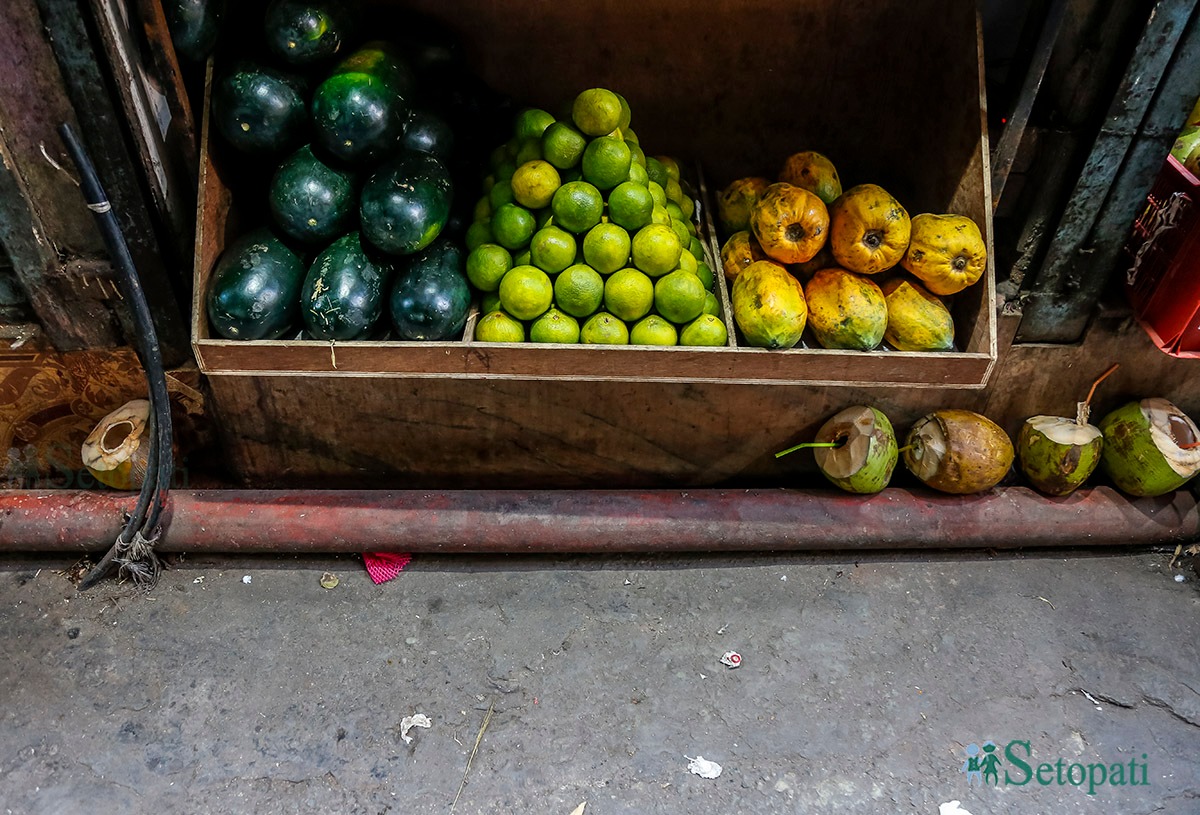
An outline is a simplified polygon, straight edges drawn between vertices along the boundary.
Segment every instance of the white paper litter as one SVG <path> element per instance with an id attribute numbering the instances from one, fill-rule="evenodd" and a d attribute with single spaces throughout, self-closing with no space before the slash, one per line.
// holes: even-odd
<path id="1" fill-rule="evenodd" d="M 715 762 L 706 759 L 699 755 L 694 758 L 690 758 L 685 755 L 684 757 L 689 759 L 688 770 L 694 774 L 707 779 L 717 779 L 721 774 L 723 769 L 721 765 Z"/>
<path id="2" fill-rule="evenodd" d="M 402 740 L 407 744 L 411 744 L 415 738 L 407 734 L 413 727 L 428 728 L 432 727 L 432 722 L 429 717 L 421 713 L 417 713 L 411 716 L 407 716 L 402 719 L 400 731 Z"/>
<path id="3" fill-rule="evenodd" d="M 584 815 L 585 810 L 586 806 L 586 802 L 579 805 L 576 809 L 572 811 L 571 815 Z"/>
<path id="4" fill-rule="evenodd" d="M 938 815 L 971 815 L 970 812 L 960 807 L 960 801 L 954 800 L 949 802 L 940 804 Z"/>
<path id="5" fill-rule="evenodd" d="M 249 584 L 253 581 L 251 575 L 246 575 L 242 577 L 242 582 L 245 584 Z"/>
<path id="6" fill-rule="evenodd" d="M 1175 582 L 1181 583 L 1186 581 L 1185 575 L 1181 574 L 1176 574 L 1174 578 Z"/>
<path id="7" fill-rule="evenodd" d="M 724 653 L 720 659 L 720 663 L 731 669 L 735 669 L 741 666 L 742 662 L 742 658 L 740 654 L 732 650 Z"/>

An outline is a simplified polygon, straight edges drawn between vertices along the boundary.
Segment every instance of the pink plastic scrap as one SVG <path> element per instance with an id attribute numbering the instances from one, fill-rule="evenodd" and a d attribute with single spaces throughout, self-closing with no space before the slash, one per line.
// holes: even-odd
<path id="1" fill-rule="evenodd" d="M 393 579 L 407 566 L 411 559 L 411 554 L 377 552 L 363 554 L 364 563 L 369 574 L 374 583 L 378 585 Z"/>

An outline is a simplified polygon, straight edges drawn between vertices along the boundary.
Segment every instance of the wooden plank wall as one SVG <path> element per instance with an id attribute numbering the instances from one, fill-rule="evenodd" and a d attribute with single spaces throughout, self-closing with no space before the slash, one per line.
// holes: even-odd
<path id="1" fill-rule="evenodd" d="M 867 402 L 885 411 L 901 434 L 924 413 L 947 406 L 983 411 L 1015 436 L 1024 418 L 1041 413 L 1074 416 L 1074 400 L 1084 398 L 1092 381 L 1115 361 L 1123 367 L 1104 384 L 1095 402 L 1096 418 L 1128 399 L 1163 395 L 1200 418 L 1200 360 L 1177 360 L 1159 352 L 1127 313 L 1119 312 L 1098 319 L 1084 343 L 1073 345 L 1017 345 L 1005 355 L 986 390 L 759 386 L 751 385 L 600 383 L 308 376 L 286 377 L 214 376 L 209 379 L 228 466 L 249 486 L 294 485 L 316 487 L 675 487 L 754 484 L 793 485 L 814 482 L 811 456 L 801 453 L 777 461 L 772 453 L 810 437 L 827 417 L 848 405 Z M 1015 330 L 1014 319 L 1003 321 L 1002 348 Z"/>

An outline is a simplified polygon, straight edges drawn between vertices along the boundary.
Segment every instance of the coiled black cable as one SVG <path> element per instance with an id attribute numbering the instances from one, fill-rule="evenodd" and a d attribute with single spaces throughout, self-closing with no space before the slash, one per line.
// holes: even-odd
<path id="1" fill-rule="evenodd" d="M 58 129 L 64 143 L 80 173 L 80 186 L 89 208 L 93 213 L 119 277 L 122 293 L 129 306 L 136 332 L 135 346 L 147 379 L 151 408 L 151 449 L 145 478 L 136 504 L 112 548 L 82 581 L 79 587 L 81 591 L 99 583 L 115 562 L 123 574 L 142 584 L 153 585 L 161 568 L 153 548 L 161 533 L 160 524 L 174 473 L 172 420 L 162 355 L 150 310 L 134 264 L 115 214 L 86 150 L 69 125 L 64 123 Z"/>

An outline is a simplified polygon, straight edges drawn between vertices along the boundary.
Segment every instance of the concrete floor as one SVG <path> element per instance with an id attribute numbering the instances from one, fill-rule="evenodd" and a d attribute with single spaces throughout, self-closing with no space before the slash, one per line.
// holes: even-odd
<path id="1" fill-rule="evenodd" d="M 826 557 L 476 559 L 420 557 L 394 582 L 375 587 L 356 558 L 185 558 L 147 598 L 110 584 L 81 597 L 63 574 L 70 560 L 0 560 L 0 813 L 50 815 L 73 813 L 571 813 L 586 801 L 586 813 L 938 813 L 956 799 L 971 813 L 1200 813 L 1200 591 L 1191 559 L 1168 571 L 1169 554 L 1052 554 L 1017 556 Z M 997 787 L 971 784 L 962 770 L 967 746 L 989 740 L 1048 770 L 1023 787 L 1020 767 L 1003 755 Z M 1071 786 L 1071 763 L 1130 766 L 1137 786 Z M 689 773 L 687 756 L 719 761 L 724 771 L 713 781 Z M 418 711 L 433 723 L 401 740 L 400 721 Z M 451 808 L 485 718 L 485 727 L 456 808 Z M 736 671 L 718 663 L 730 648 L 744 657 Z M 325 570 L 341 578 L 332 591 L 318 584 Z M 1068 777 L 1059 786 L 1053 766 L 1061 757 Z"/>

